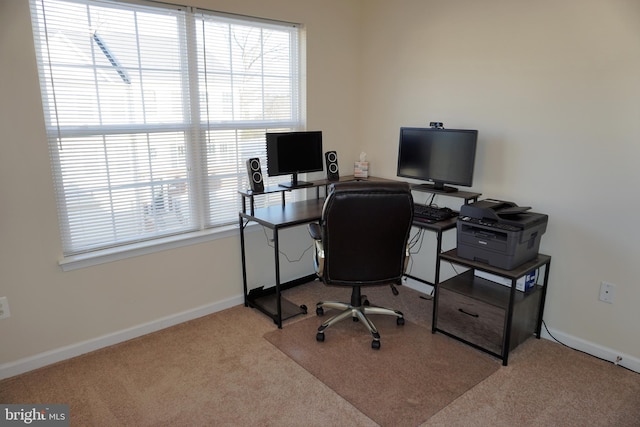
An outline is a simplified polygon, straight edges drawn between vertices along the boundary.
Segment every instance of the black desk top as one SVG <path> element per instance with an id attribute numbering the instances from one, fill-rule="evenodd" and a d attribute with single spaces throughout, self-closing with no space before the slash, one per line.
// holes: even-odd
<path id="1" fill-rule="evenodd" d="M 276 205 L 264 208 L 256 209 L 253 215 L 249 213 L 239 212 L 242 217 L 259 223 L 271 229 L 287 227 L 306 223 L 319 220 L 321 217 L 324 199 L 313 198 L 301 201 L 288 203 L 285 205 Z M 442 231 L 452 229 L 457 226 L 457 216 L 433 223 L 417 222 L 412 223 L 414 226 L 434 231 Z"/>
<path id="2" fill-rule="evenodd" d="M 256 209 L 253 214 L 240 212 L 241 216 L 250 220 L 257 222 L 266 227 L 272 229 L 293 226 L 319 220 L 321 216 L 324 199 L 318 199 L 315 198 L 301 201 L 288 203 L 285 205 L 276 205 L 264 208 Z"/>

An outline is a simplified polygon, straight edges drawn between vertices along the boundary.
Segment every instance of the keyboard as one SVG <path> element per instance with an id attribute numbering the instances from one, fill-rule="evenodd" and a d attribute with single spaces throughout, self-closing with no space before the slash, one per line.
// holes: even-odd
<path id="1" fill-rule="evenodd" d="M 422 205 L 418 204 L 414 204 L 414 221 L 422 222 L 433 223 L 441 221 L 457 216 L 458 214 L 450 209 L 446 208 L 438 208 L 438 207 Z"/>

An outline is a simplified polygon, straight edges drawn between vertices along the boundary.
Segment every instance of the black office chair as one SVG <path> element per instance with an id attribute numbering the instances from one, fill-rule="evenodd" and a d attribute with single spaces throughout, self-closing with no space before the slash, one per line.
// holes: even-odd
<path id="1" fill-rule="evenodd" d="M 319 341 L 324 341 L 324 332 L 330 326 L 346 318 L 361 321 L 373 337 L 372 348 L 380 349 L 380 336 L 374 324 L 368 319 L 367 314 L 383 314 L 396 316 L 397 325 L 404 325 L 403 313 L 396 310 L 370 305 L 366 297 L 361 294 L 361 286 L 390 285 L 396 295 L 395 284 L 399 285 L 409 257 L 407 244 L 413 217 L 413 201 L 409 184 L 398 182 L 353 181 L 332 184 L 325 202 L 320 223 L 309 224 L 309 231 L 316 244 L 314 259 L 316 273 L 326 285 L 352 286 L 351 302 L 318 302 L 315 314 L 322 316 L 326 307 L 343 311 L 321 324 L 315 337 Z"/>

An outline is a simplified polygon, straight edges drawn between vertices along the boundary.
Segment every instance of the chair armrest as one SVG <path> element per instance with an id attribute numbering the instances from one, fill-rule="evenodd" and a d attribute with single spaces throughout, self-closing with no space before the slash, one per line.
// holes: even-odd
<path id="1" fill-rule="evenodd" d="M 308 226 L 309 233 L 311 237 L 315 240 L 321 240 L 321 228 L 319 224 L 317 223 L 310 223 Z"/>

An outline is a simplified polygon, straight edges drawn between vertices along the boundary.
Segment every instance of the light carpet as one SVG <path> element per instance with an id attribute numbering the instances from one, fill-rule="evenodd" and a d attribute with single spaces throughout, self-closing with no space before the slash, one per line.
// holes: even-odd
<path id="1" fill-rule="evenodd" d="M 381 333 L 381 350 L 371 349 L 371 336 L 363 326 L 350 320 L 342 321 L 325 331 L 325 342 L 317 342 L 315 337 L 318 325 L 335 311 L 329 310 L 322 319 L 315 316 L 287 325 L 282 329 L 267 332 L 264 337 L 284 353 L 381 426 L 415 426 L 423 422 L 500 368 L 500 361 L 440 334 L 432 334 L 430 330 L 408 320 L 403 326 L 397 326 L 395 317 L 376 315 L 370 317 Z"/>

